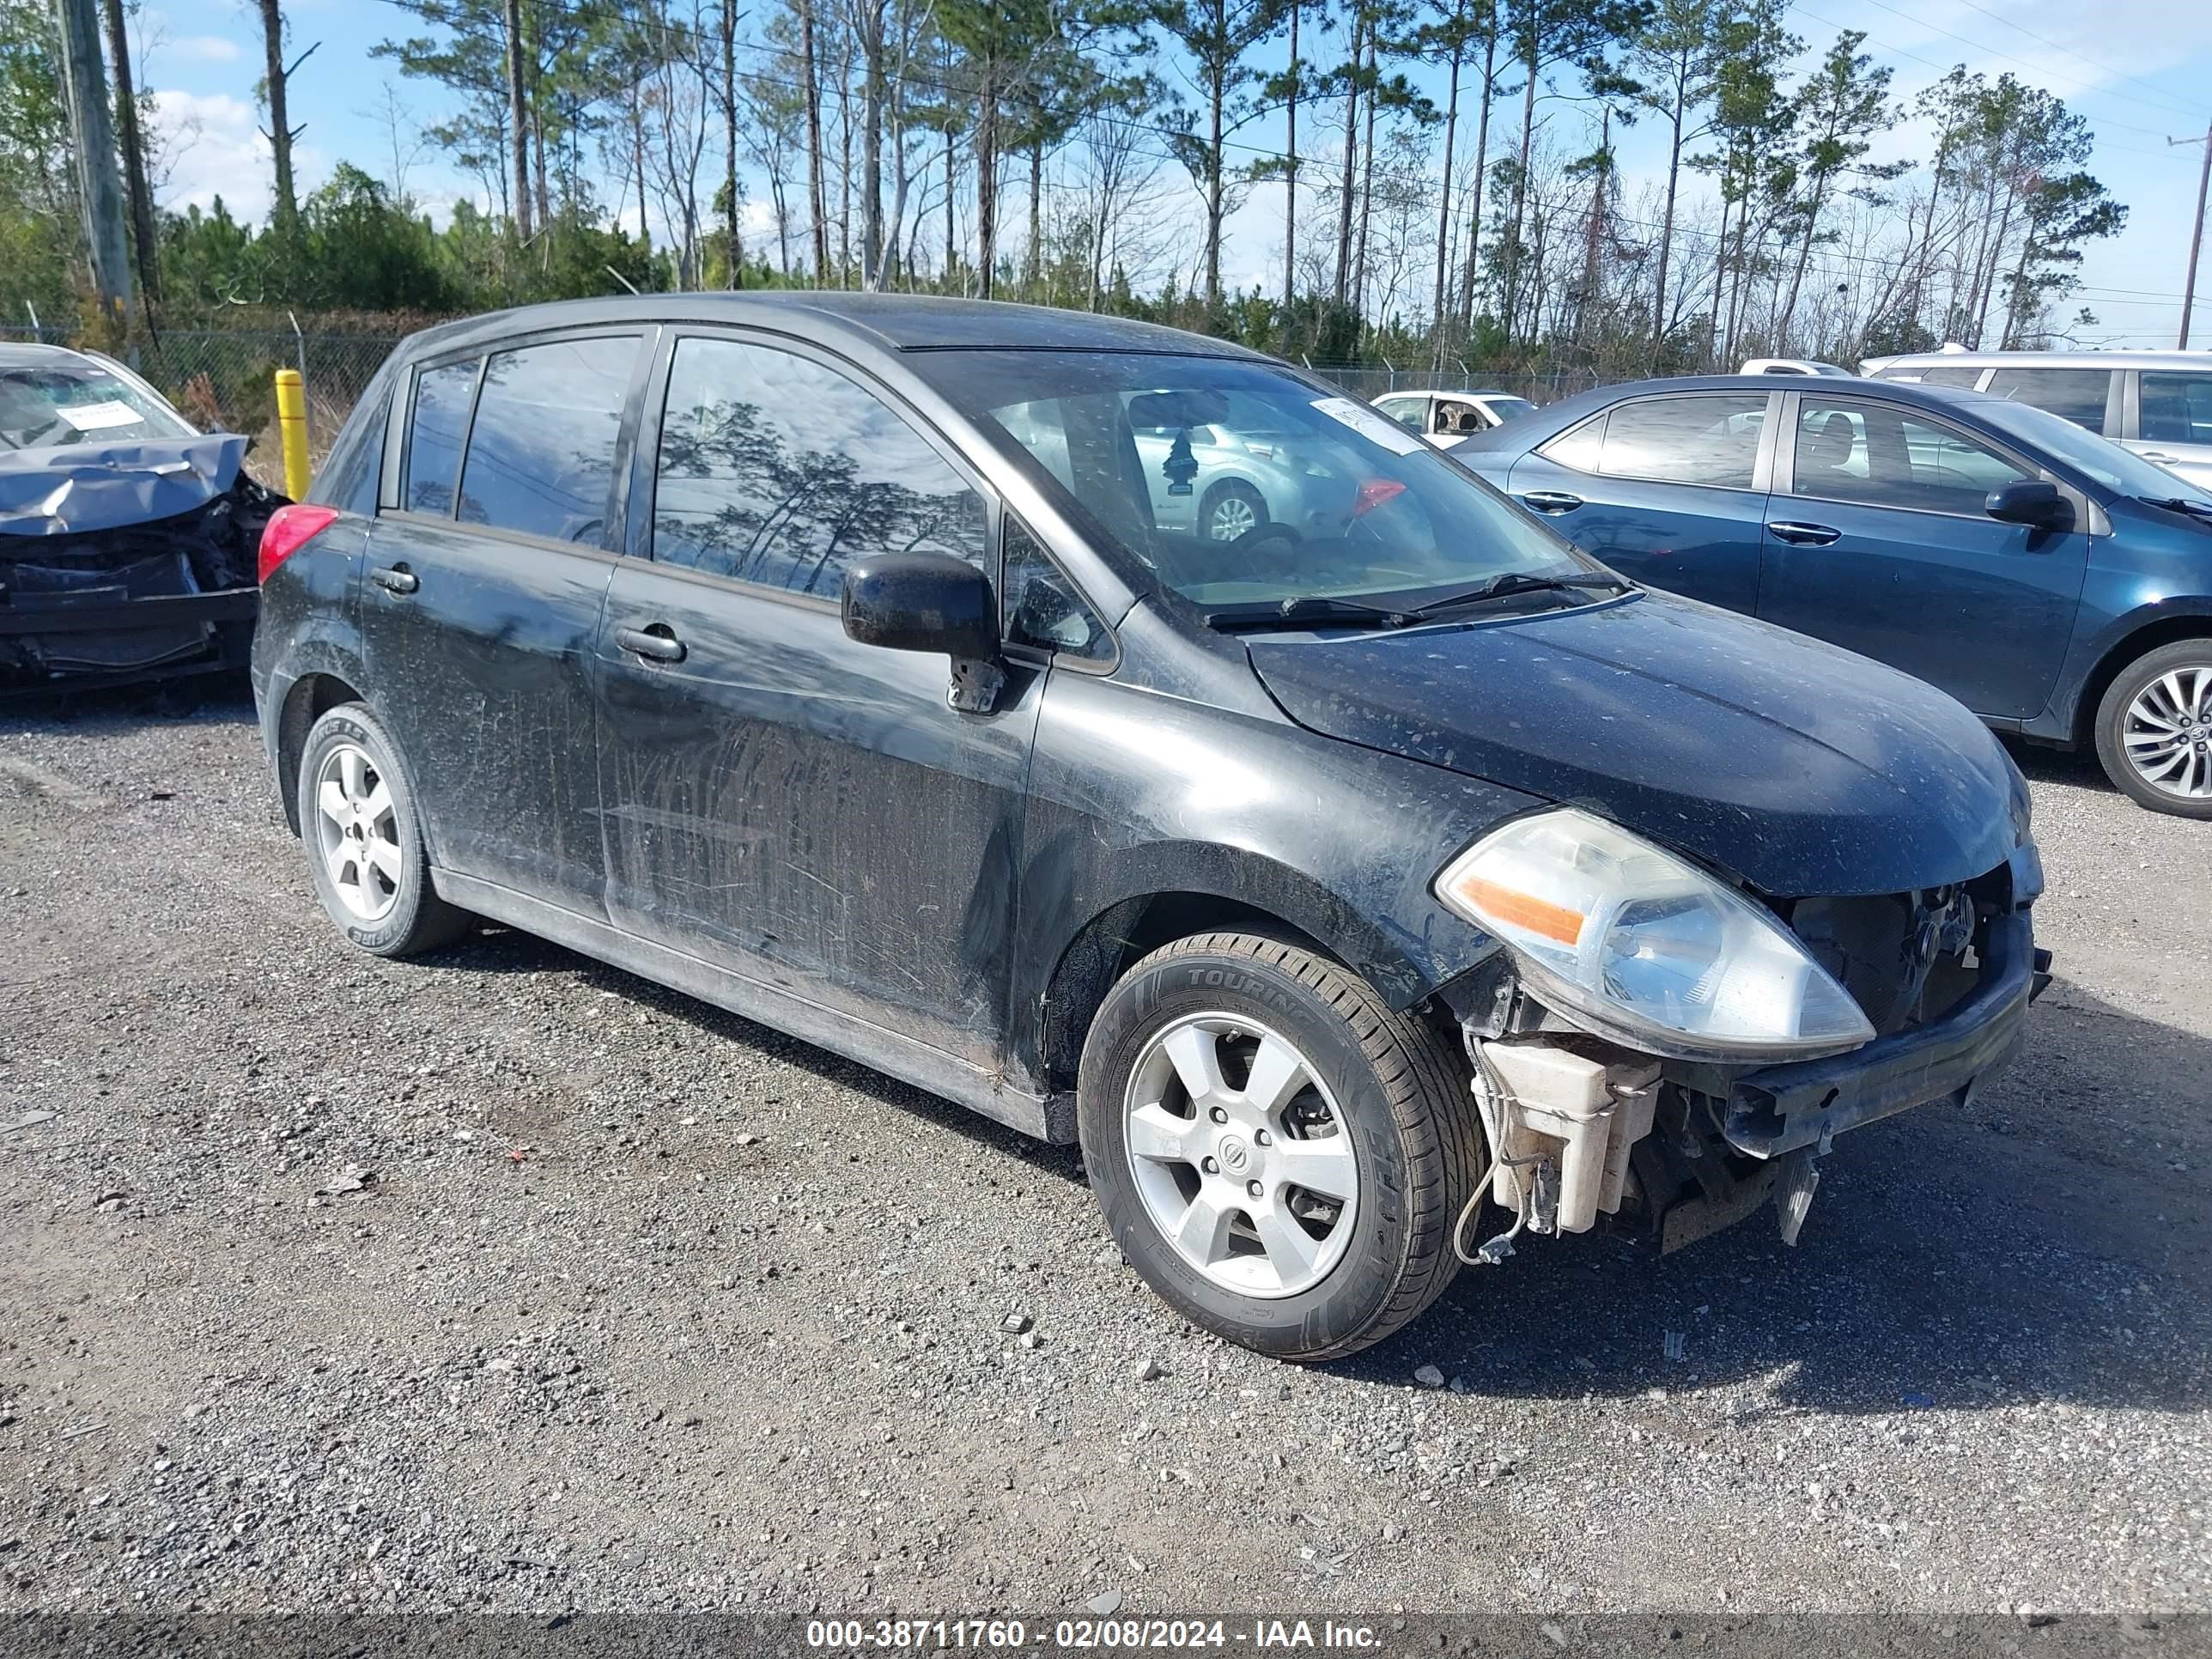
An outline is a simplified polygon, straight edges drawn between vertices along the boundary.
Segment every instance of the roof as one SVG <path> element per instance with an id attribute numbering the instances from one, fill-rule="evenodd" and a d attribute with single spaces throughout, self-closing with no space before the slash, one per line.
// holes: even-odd
<path id="1" fill-rule="evenodd" d="M 1867 358 L 1867 365 L 1885 368 L 1987 367 L 1996 366 L 2081 368 L 2106 370 L 2127 368 L 2189 368 L 2212 372 L 2212 350 L 2114 349 L 2087 350 L 1971 350 L 1899 354 Z"/>
<path id="2" fill-rule="evenodd" d="M 520 307 L 432 329 L 416 337 L 420 346 L 476 336 L 495 337 L 535 329 L 622 321 L 682 320 L 746 323 L 788 331 L 857 337 L 880 349 L 907 352 L 962 349 L 1019 349 L 1139 352 L 1257 358 L 1261 355 L 1229 342 L 1149 323 L 1069 310 L 1000 301 L 839 290 L 785 290 L 622 295 Z"/>
<path id="3" fill-rule="evenodd" d="M 1907 381 L 1826 376 L 1814 377 L 1739 374 L 1695 376 L 1625 382 L 1594 388 L 1540 407 L 1537 416 L 1522 417 L 1503 427 L 1468 434 L 1462 447 L 1476 453 L 1505 453 L 1532 448 L 1588 415 L 1629 398 L 1720 391 L 1741 391 L 1764 396 L 1790 392 L 1818 396 L 1863 395 L 1903 402 L 1939 402 L 1967 407 L 2003 402 L 1969 389 Z"/>
<path id="4" fill-rule="evenodd" d="M 1504 398 L 1521 401 L 1529 401 L 1522 394 L 1507 392 L 1498 388 L 1474 389 L 1420 388 L 1378 394 L 1376 402 L 1387 398 L 1419 396 L 1439 398 Z"/>

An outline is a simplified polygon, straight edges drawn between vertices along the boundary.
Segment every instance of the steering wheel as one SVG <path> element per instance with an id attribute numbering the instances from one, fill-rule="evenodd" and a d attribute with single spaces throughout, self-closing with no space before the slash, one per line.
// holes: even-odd
<path id="1" fill-rule="evenodd" d="M 1304 538 L 1293 526 L 1276 521 L 1269 521 L 1255 526 L 1231 540 L 1214 544 L 1223 552 L 1238 556 L 1255 580 L 1263 578 L 1256 560 L 1250 556 L 1260 544 L 1271 538 L 1279 538 L 1288 547 L 1295 547 Z"/>
<path id="2" fill-rule="evenodd" d="M 1281 538 L 1294 547 L 1304 539 L 1300 532 L 1289 524 L 1273 520 L 1253 526 L 1223 545 L 1229 550 L 1241 552 L 1269 538 Z"/>

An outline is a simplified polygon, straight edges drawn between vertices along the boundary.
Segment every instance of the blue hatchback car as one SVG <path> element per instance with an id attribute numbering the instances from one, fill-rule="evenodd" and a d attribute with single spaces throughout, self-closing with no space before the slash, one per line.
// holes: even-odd
<path id="1" fill-rule="evenodd" d="M 1722 376 L 1644 382 L 1598 389 L 1467 440 L 1451 455 L 1625 575 L 1825 639 L 1903 669 L 1950 692 L 1996 730 L 2064 747 L 2093 744 L 2115 785 L 2152 810 L 2212 819 L 2212 506 L 2172 474 L 2051 414 L 2014 402 L 1936 386 L 1828 379 L 1778 386 L 1771 377 Z"/>

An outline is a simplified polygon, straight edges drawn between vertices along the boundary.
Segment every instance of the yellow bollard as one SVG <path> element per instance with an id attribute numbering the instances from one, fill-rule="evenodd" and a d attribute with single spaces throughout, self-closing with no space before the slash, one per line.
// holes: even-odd
<path id="1" fill-rule="evenodd" d="M 303 381 L 297 369 L 285 368 L 275 372 L 275 389 L 280 430 L 281 449 L 287 495 L 295 501 L 304 499 L 309 484 L 308 438 Z"/>

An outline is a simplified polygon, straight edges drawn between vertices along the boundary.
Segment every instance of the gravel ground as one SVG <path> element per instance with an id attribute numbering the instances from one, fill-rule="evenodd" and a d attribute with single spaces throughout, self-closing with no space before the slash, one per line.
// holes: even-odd
<path id="1" fill-rule="evenodd" d="M 1044 1148 L 828 1055 L 526 937 L 495 933 L 424 963 L 392 965 L 349 951 L 325 922 L 273 803 L 244 696 L 222 689 L 195 708 L 141 695 L 0 714 L 0 1609 L 1068 1609 L 1113 1595 L 1128 1613 L 1198 1609 L 2212 1609 L 2211 1003 L 2212 828 L 2142 813 L 2075 762 L 2029 756 L 2051 890 L 2038 914 L 2058 966 L 2023 1060 L 1971 1110 L 1908 1114 L 1839 1146 L 1798 1249 L 1783 1249 L 1766 1216 L 1666 1260 L 1600 1236 L 1531 1246 L 1500 1270 L 1464 1273 L 1431 1315 L 1352 1363 L 1301 1371 L 1229 1347 L 1175 1319 L 1109 1247 L 1073 1151 Z"/>

